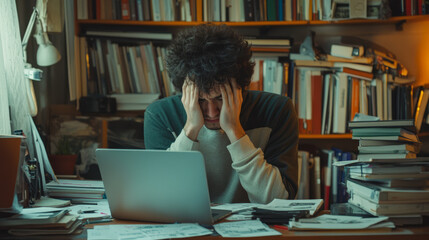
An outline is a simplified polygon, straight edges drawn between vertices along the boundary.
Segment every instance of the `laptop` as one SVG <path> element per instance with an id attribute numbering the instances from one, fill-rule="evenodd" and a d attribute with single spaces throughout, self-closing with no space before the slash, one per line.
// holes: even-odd
<path id="1" fill-rule="evenodd" d="M 178 151 L 122 149 L 96 149 L 96 156 L 104 185 L 109 206 L 113 217 L 121 219 L 171 223 L 178 222 L 190 222 L 210 225 L 231 213 L 224 210 L 211 210 L 209 193 L 203 156 L 200 152 L 192 151 L 176 152 Z"/>

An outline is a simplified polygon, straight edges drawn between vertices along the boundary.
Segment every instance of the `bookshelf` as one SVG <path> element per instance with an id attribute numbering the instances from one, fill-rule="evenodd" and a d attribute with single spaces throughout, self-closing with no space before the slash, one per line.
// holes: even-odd
<path id="1" fill-rule="evenodd" d="M 237 22 L 210 22 L 214 24 L 225 24 L 233 27 L 243 32 L 252 32 L 253 34 L 268 35 L 267 32 L 277 32 L 285 30 L 292 33 L 296 32 L 302 35 L 302 31 L 313 29 L 337 28 L 341 30 L 347 28 L 365 28 L 368 26 L 374 27 L 375 26 L 381 29 L 389 28 L 389 31 L 401 31 L 406 23 L 425 22 L 429 20 L 429 15 L 417 15 L 415 16 L 398 16 L 383 20 L 377 19 L 361 19 L 331 20 L 327 21 L 323 20 L 306 20 L 284 21 L 259 21 Z M 175 34 L 179 30 L 184 28 L 198 25 L 204 23 L 204 15 L 203 0 L 197 0 L 195 3 L 195 12 L 193 17 L 193 21 L 149 21 L 127 20 L 91 19 L 77 19 L 77 14 L 76 12 L 75 31 L 76 36 L 82 36 L 87 29 L 126 29 L 126 31 L 144 31 L 145 29 L 171 33 Z M 300 138 L 303 142 L 308 141 L 341 140 L 351 141 L 351 134 L 331 134 L 327 135 L 313 134 L 300 134 Z M 266 48 L 253 48 L 253 52 L 269 52 Z M 418 78 L 415 84 L 420 85 L 426 81 L 422 78 Z M 290 50 L 285 50 L 282 52 L 287 52 Z M 276 51 L 271 52 L 281 52 L 280 50 Z M 333 30 L 328 29 L 328 32 Z"/>

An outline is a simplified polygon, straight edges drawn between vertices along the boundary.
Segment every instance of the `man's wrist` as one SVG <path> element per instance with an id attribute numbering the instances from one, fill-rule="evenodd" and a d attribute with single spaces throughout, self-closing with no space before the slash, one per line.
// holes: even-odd
<path id="1" fill-rule="evenodd" d="M 225 131 L 231 143 L 232 143 L 238 140 L 247 134 L 245 133 L 244 129 L 241 127 L 227 131 Z"/>
<path id="2" fill-rule="evenodd" d="M 186 123 L 183 129 L 185 133 L 186 136 L 193 141 L 196 142 L 197 140 L 198 135 L 201 128 L 202 127 L 197 127 L 191 126 L 187 124 Z"/>

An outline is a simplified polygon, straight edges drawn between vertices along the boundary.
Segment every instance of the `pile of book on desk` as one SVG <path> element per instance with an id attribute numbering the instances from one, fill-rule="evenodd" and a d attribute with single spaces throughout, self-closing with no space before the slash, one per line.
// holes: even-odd
<path id="1" fill-rule="evenodd" d="M 421 143 L 416 134 L 413 120 L 391 120 L 389 121 L 374 121 L 350 122 L 349 126 L 352 130 L 353 139 L 359 139 L 357 160 L 339 162 L 334 165 L 345 167 L 345 171 L 348 176 L 346 184 L 349 195 L 349 203 L 359 207 L 375 216 L 388 216 L 397 224 L 405 223 L 418 224 L 422 222 L 422 214 L 429 214 L 429 158 L 415 156 L 420 151 Z"/>
<path id="2" fill-rule="evenodd" d="M 58 182 L 52 181 L 47 184 L 47 193 L 49 197 L 64 199 L 69 200 L 73 203 L 88 203 L 97 202 L 103 199 L 106 199 L 104 186 L 102 181 L 88 180 L 59 179 Z"/>
<path id="3" fill-rule="evenodd" d="M 80 234 L 82 231 L 82 222 L 77 215 L 69 214 L 68 210 L 55 208 L 42 207 L 38 208 L 24 208 L 21 213 L 10 216 L 2 217 L 0 219 L 0 229 L 7 230 L 9 234 L 17 236 L 44 235 L 59 235 Z"/>

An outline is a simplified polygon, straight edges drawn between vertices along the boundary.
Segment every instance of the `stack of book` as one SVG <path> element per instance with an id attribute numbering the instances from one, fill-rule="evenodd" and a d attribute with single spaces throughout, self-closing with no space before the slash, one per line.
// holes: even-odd
<path id="1" fill-rule="evenodd" d="M 396 223 L 405 219 L 409 223 L 422 223 L 422 214 L 429 214 L 429 158 L 421 157 L 416 157 L 421 145 L 416 134 L 413 120 L 393 120 L 391 121 L 350 122 L 349 126 L 353 131 L 353 139 L 359 139 L 359 152 L 356 160 L 347 161 L 338 164 L 345 166 L 345 171 L 349 176 L 346 182 L 349 199 L 349 203 L 359 207 L 375 216 L 389 216 Z"/>
<path id="2" fill-rule="evenodd" d="M 21 213 L 6 217 L 0 218 L 0 229 L 7 229 L 8 233 L 12 235 L 19 236 L 42 235 L 53 235 L 51 234 L 59 235 L 78 234 L 82 232 L 82 221 L 78 219 L 77 215 L 68 214 L 68 210 L 62 209 L 41 207 L 39 208 L 24 208 Z"/>
<path id="3" fill-rule="evenodd" d="M 349 127 L 352 131 L 352 135 L 353 139 L 359 140 L 359 146 L 358 148 L 359 152 L 357 156 L 358 159 L 363 160 L 374 158 L 380 159 L 401 158 L 415 158 L 420 149 L 421 144 L 416 133 L 416 129 L 412 118 L 407 120 L 397 120 L 375 121 L 355 121 L 349 122 Z"/>
<path id="4" fill-rule="evenodd" d="M 104 186 L 102 181 L 88 180 L 77 180 L 63 179 L 59 179 L 59 182 L 52 181 L 47 184 L 47 192 L 49 197 L 71 200 L 72 203 L 78 203 L 97 202 L 101 200 L 106 198 Z"/>

